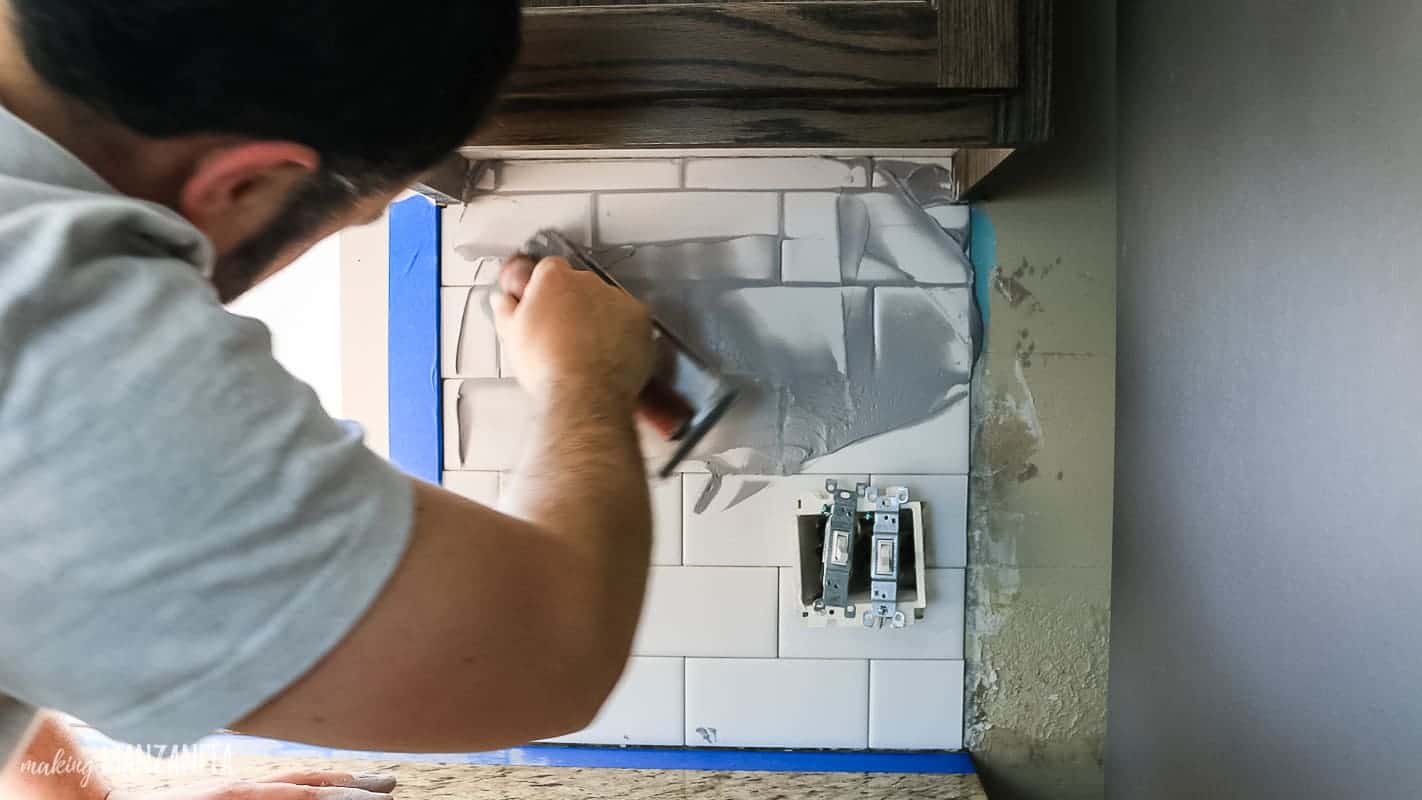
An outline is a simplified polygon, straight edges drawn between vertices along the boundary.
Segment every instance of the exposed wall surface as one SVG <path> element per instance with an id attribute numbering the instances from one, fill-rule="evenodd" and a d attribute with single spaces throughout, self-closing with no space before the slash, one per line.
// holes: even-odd
<path id="1" fill-rule="evenodd" d="M 388 358 L 388 266 L 389 262 L 388 217 L 383 217 L 372 224 L 348 229 L 340 233 L 340 303 L 342 323 L 341 365 L 343 412 L 345 417 L 362 425 L 367 446 L 383 456 L 389 457 Z"/>
<path id="2" fill-rule="evenodd" d="M 492 167 L 481 195 L 443 212 L 442 309 L 446 487 L 491 504 L 517 475 L 531 407 L 514 379 L 518 368 L 496 339 L 486 301 L 501 260 L 543 227 L 554 227 L 597 252 L 601 262 L 695 348 L 741 387 L 743 397 L 672 478 L 654 481 L 654 559 L 647 604 L 627 674 L 593 726 L 564 740 L 597 743 L 745 747 L 957 749 L 962 741 L 964 581 L 969 438 L 968 386 L 973 358 L 970 265 L 964 252 L 969 210 L 946 202 L 949 174 L 939 165 L 877 164 L 869 158 L 644 158 L 632 160 L 506 161 Z M 903 486 L 927 504 L 926 615 L 901 629 L 824 624 L 803 608 L 796 499 L 823 493 L 827 476 L 849 489 L 866 479 L 876 486 Z M 644 436 L 648 454 L 657 466 L 669 448 Z M 819 561 L 805 559 L 817 582 Z"/>
<path id="3" fill-rule="evenodd" d="M 1115 335 L 1115 3 L 1111 0 L 1058 4 L 1053 141 L 1042 149 L 1016 154 L 989 179 L 980 208 L 995 230 L 996 252 L 988 251 L 987 226 L 974 227 L 975 258 L 997 267 L 987 285 L 990 305 L 987 357 L 979 368 L 975 415 L 974 471 L 971 501 L 968 648 L 968 740 L 992 798 L 1094 799 L 1103 793 L 1102 753 L 1105 739 L 1113 454 Z"/>
<path id="4" fill-rule="evenodd" d="M 342 333 L 340 299 L 340 238 L 332 237 L 319 243 L 291 265 L 261 283 L 229 306 L 232 312 L 261 320 L 270 329 L 275 357 L 288 371 L 311 386 L 328 413 L 339 416 L 343 413 L 343 379 L 341 365 Z"/>
<path id="5" fill-rule="evenodd" d="M 1120 409 L 1109 787 L 1114 798 L 1416 797 L 1422 784 L 1422 623 L 1417 586 L 1422 570 L 1422 429 L 1419 345 L 1422 341 L 1422 121 L 1422 6 L 1413 0 L 1296 3 L 1162 0 L 1131 4 L 1122 17 L 1122 91 Z"/>

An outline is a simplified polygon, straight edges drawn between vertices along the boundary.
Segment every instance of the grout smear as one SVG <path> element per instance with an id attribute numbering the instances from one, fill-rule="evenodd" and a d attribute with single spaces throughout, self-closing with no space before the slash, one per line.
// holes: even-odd
<path id="1" fill-rule="evenodd" d="M 707 510 L 722 487 L 721 476 L 732 474 L 788 475 L 815 468 L 814 462 L 855 444 L 932 419 L 968 401 L 975 350 L 972 322 L 972 268 L 959 238 L 953 237 L 924 209 L 943 200 L 944 169 L 888 162 L 888 191 L 841 193 L 836 203 L 843 286 L 750 286 L 743 280 L 700 280 L 648 288 L 642 298 L 700 351 L 745 386 L 743 400 L 691 455 L 713 474 L 694 507 L 695 514 Z M 743 487 L 731 504 L 742 502 L 759 489 Z"/>

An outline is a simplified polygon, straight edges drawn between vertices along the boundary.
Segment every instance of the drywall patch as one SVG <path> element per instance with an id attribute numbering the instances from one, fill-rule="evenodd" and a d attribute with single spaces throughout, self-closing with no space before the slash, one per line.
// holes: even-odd
<path id="1" fill-rule="evenodd" d="M 1005 476 L 1021 482 L 1037 476 L 1038 468 L 1031 460 L 1043 444 L 1043 433 L 1034 398 L 1026 377 L 1024 360 L 1019 357 L 1012 360 L 1013 370 L 1010 384 L 992 391 L 989 397 L 980 397 L 977 417 L 974 421 L 975 459 L 975 471 L 994 481 Z"/>
<path id="2" fill-rule="evenodd" d="M 1049 584 L 1025 591 L 1021 573 L 1015 569 L 991 568 L 983 570 L 969 585 L 969 640 L 967 690 L 966 745 L 970 750 L 979 747 L 994 728 L 993 719 L 1018 719 L 1020 729 L 1031 730 L 1031 739 L 1064 747 L 1083 746 L 1100 740 L 1102 724 L 1095 699 L 1106 691 L 1109 614 L 1088 587 L 1078 585 L 1078 577 L 1067 570 L 1047 579 L 1047 570 L 1031 576 L 1036 582 L 1046 578 Z M 1040 646 L 1045 632 L 1055 644 L 1050 649 Z"/>
<path id="3" fill-rule="evenodd" d="M 1013 660 L 999 661 L 998 644 L 1006 630 L 1011 630 L 1020 584 L 1015 547 L 1020 520 L 1003 519 L 1019 512 L 1001 511 L 1012 506 L 1008 494 L 1012 485 L 1034 479 L 1040 471 L 1031 459 L 1040 450 L 1044 437 L 1036 405 L 1021 359 L 1014 358 L 1010 375 L 998 382 L 990 359 L 984 358 L 977 367 L 974 386 L 972 497 L 969 520 L 970 578 L 967 582 L 967 644 L 965 724 L 965 746 L 971 750 L 978 746 L 994 725 L 986 710 L 994 706 L 994 715 L 1001 716 L 1002 679 L 997 664 L 1012 664 L 1011 675 L 1021 675 L 1022 664 Z"/>

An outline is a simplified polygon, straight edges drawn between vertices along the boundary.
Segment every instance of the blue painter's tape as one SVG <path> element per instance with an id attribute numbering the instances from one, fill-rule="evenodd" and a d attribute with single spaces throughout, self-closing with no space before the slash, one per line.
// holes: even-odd
<path id="1" fill-rule="evenodd" d="M 440 483 L 442 463 L 441 400 L 439 369 L 440 324 L 439 281 L 440 223 L 439 208 L 421 196 L 393 204 L 389 213 L 388 366 L 389 431 L 391 460 L 408 473 L 431 483 Z"/>
<path id="2" fill-rule="evenodd" d="M 779 750 L 742 750 L 734 749 L 534 745 L 482 753 L 409 754 L 339 750 L 234 734 L 215 734 L 194 745 L 199 752 L 226 752 L 270 758 L 396 761 L 501 766 L 718 771 L 932 774 L 975 774 L 972 758 L 965 752 L 927 752 Z M 78 738 L 86 748 L 99 749 L 121 746 L 90 729 L 80 729 Z"/>
<path id="3" fill-rule="evenodd" d="M 993 225 L 986 212 L 978 206 L 970 206 L 970 259 L 974 269 L 974 282 L 975 296 L 982 322 L 984 333 L 987 329 L 990 318 L 990 299 L 989 290 L 992 273 L 997 264 L 997 236 Z"/>

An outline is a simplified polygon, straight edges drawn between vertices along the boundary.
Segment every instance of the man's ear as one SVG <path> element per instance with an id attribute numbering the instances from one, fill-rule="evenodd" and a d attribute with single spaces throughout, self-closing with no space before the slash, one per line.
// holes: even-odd
<path id="1" fill-rule="evenodd" d="M 278 141 L 258 141 L 217 148 L 201 156 L 181 190 L 179 211 L 212 241 L 219 255 L 226 253 L 264 229 L 284 206 L 293 191 L 320 166 L 320 155 L 311 148 L 294 142 Z"/>

